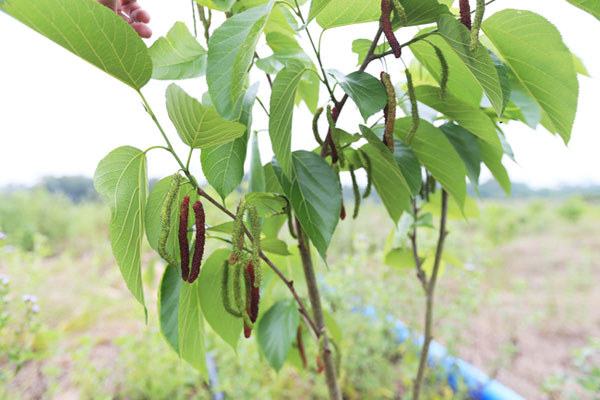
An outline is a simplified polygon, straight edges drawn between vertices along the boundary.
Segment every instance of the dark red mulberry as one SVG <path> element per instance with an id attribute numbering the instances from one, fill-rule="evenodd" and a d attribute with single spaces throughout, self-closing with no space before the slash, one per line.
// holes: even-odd
<path id="1" fill-rule="evenodd" d="M 189 271 L 190 256 L 189 251 L 188 231 L 188 227 L 189 205 L 190 199 L 189 195 L 184 197 L 180 207 L 179 241 L 182 278 L 184 281 L 188 281 Z"/>

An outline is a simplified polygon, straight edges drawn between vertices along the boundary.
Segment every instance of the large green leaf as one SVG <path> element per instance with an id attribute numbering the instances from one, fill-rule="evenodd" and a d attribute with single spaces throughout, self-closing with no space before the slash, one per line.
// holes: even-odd
<path id="1" fill-rule="evenodd" d="M 440 184 L 455 198 L 461 207 L 464 203 L 466 192 L 465 167 L 460 157 L 442 131 L 425 120 L 421 120 L 417 131 L 410 145 L 420 161 Z M 410 129 L 411 125 L 411 118 L 407 117 L 396 120 L 394 130 L 394 135 L 404 140 Z"/>
<path id="2" fill-rule="evenodd" d="M 600 20 L 600 2 L 597 0 L 567 0 L 568 2 L 585 11 L 589 13 L 595 17 Z"/>
<path id="3" fill-rule="evenodd" d="M 373 21 L 379 20 L 381 13 L 381 0 L 331 0 L 322 10 L 316 18 L 319 25 L 325 29 L 341 26 Z M 439 4 L 437 0 L 399 0 L 405 9 L 407 16 L 407 26 L 419 25 L 436 21 L 439 15 L 449 13 L 447 6 Z"/>
<path id="4" fill-rule="evenodd" d="M 226 198 L 233 190 L 239 186 L 243 178 L 244 172 L 244 164 L 246 157 L 248 138 L 248 134 L 252 122 L 251 113 L 258 89 L 258 83 L 254 83 L 246 92 L 242 102 L 239 122 L 246 127 L 244 135 L 228 143 L 209 147 L 202 150 L 201 155 L 201 163 L 202 169 L 209 183 L 219 194 L 222 198 Z"/>
<path id="5" fill-rule="evenodd" d="M 257 334 L 259 346 L 268 362 L 275 370 L 279 371 L 283 365 L 297 333 L 298 326 L 300 321 L 300 315 L 297 305 L 292 301 L 279 301 L 272 306 L 262 317 L 258 323 Z"/>
<path id="6" fill-rule="evenodd" d="M 478 45 L 475 51 L 470 51 L 470 31 L 459 21 L 455 17 L 447 15 L 441 15 L 438 20 L 438 29 L 440 33 L 458 55 L 463 62 L 483 89 L 487 97 L 490 101 L 494 109 L 499 117 L 502 113 L 504 108 L 504 100 L 502 88 L 499 80 L 498 73 L 490 56 L 483 45 Z"/>
<path id="7" fill-rule="evenodd" d="M 234 317 L 224 308 L 222 297 L 222 280 L 224 271 L 223 262 L 229 258 L 231 251 L 227 249 L 219 249 L 212 253 L 204 262 L 198 279 L 199 283 L 200 303 L 205 318 L 208 323 L 217 334 L 236 351 L 243 324 L 241 318 Z M 232 279 L 229 280 L 230 290 L 230 297 L 233 294 Z"/>
<path id="8" fill-rule="evenodd" d="M 478 185 L 480 172 L 480 165 L 482 161 L 481 150 L 477 138 L 470 132 L 461 126 L 450 123 L 447 123 L 439 127 L 452 144 L 464 163 L 466 168 L 467 174 L 473 186 L 477 187 Z"/>
<path id="9" fill-rule="evenodd" d="M 247 83 L 248 71 L 254 56 L 255 48 L 262 33 L 269 15 L 273 6 L 273 0 L 268 3 L 249 9 L 228 19 L 214 31 L 210 39 L 209 44 L 207 63 L 207 82 L 211 98 L 219 114 L 226 118 L 235 120 L 238 118 L 232 113 L 238 100 L 244 93 L 244 88 Z"/>
<path id="10" fill-rule="evenodd" d="M 269 130 L 273 151 L 278 162 L 286 176 L 290 176 L 292 167 L 291 162 L 291 150 L 292 122 L 294 102 L 299 82 L 306 68 L 300 61 L 290 61 L 283 70 L 278 73 L 273 83 L 270 101 L 270 109 Z"/>
<path id="11" fill-rule="evenodd" d="M 420 191 L 422 184 L 421 166 L 417 157 L 414 152 L 410 147 L 406 147 L 400 140 L 395 139 L 394 152 L 394 157 L 398 165 L 410 188 L 411 195 L 415 196 Z"/>
<path id="12" fill-rule="evenodd" d="M 356 71 L 346 75 L 336 70 L 329 70 L 338 82 L 344 91 L 357 105 L 361 114 L 365 121 L 372 115 L 381 110 L 387 105 L 387 95 L 384 87 L 378 79 L 367 73 L 362 71 Z"/>
<path id="13" fill-rule="evenodd" d="M 340 217 L 342 197 L 340 184 L 335 173 L 330 165 L 317 154 L 306 151 L 297 151 L 292 154 L 292 173 L 290 179 L 283 174 L 281 168 L 273 163 L 273 169 L 284 192 L 288 198 L 300 223 L 310 239 L 324 259 L 327 249 Z"/>
<path id="14" fill-rule="evenodd" d="M 371 176 L 372 182 L 387 210 L 394 222 L 397 222 L 403 212 L 410 204 L 410 200 L 411 188 L 401 170 L 392 153 L 370 129 L 361 124 L 360 128 L 363 135 L 369 143 L 361 147 L 361 151 L 365 152 L 369 158 L 371 165 Z"/>
<path id="15" fill-rule="evenodd" d="M 138 90 L 148 82 L 152 73 L 152 62 L 145 45 L 134 29 L 119 16 L 94 0 L 11 0 L 0 2 L 0 6 L 3 11 L 70 51 L 133 88 Z"/>
<path id="16" fill-rule="evenodd" d="M 166 104 L 169 117 L 175 126 L 182 141 L 189 146 L 193 148 L 204 148 L 229 142 L 243 135 L 246 129 L 244 125 L 224 119 L 215 111 L 214 107 L 208 107 L 203 105 L 195 99 L 188 95 L 185 91 L 175 84 L 171 84 L 167 89 L 166 96 Z"/>
<path id="17" fill-rule="evenodd" d="M 114 150 L 100 161 L 94 175 L 94 185 L 97 191 L 107 199 L 111 213 L 111 217 L 109 225 L 109 236 L 113 252 L 127 286 L 136 299 L 145 307 L 141 271 L 141 250 L 144 231 L 144 219 L 148 186 L 145 153 L 134 147 L 124 146 Z"/>
<path id="18" fill-rule="evenodd" d="M 511 190 L 511 184 L 510 179 L 506 170 L 502 163 L 502 160 L 504 152 L 490 145 L 489 143 L 479 139 L 479 144 L 481 151 L 482 160 L 487 167 L 506 193 L 509 195 Z"/>
<path id="19" fill-rule="evenodd" d="M 173 266 L 167 266 L 164 271 L 159 288 L 157 305 L 161 331 L 169 344 L 178 354 L 179 352 L 178 329 L 178 314 L 180 291 L 183 282 L 178 268 Z"/>
<path id="20" fill-rule="evenodd" d="M 479 107 L 482 98 L 483 90 L 469 69 L 459 56 L 450 46 L 447 41 L 439 35 L 431 35 L 426 39 L 441 50 L 448 65 L 449 77 L 447 85 L 447 91 L 462 101 L 474 107 Z M 442 71 L 442 67 L 434 49 L 430 44 L 424 41 L 418 41 L 410 45 L 410 49 L 420 63 L 425 67 L 438 83 L 441 81 Z M 422 35 L 428 31 L 422 30 L 416 36 Z"/>
<path id="21" fill-rule="evenodd" d="M 500 54 L 504 61 L 512 70 L 522 84 L 526 88 L 542 109 L 549 119 L 550 123 L 563 139 L 565 143 L 569 141 L 577 107 L 578 95 L 578 82 L 572 59 L 571 53 L 564 43 L 558 30 L 542 16 L 528 11 L 508 9 L 496 13 L 487 19 L 482 26 L 484 32 Z"/>
<path id="22" fill-rule="evenodd" d="M 192 78 L 200 76 L 205 73 L 207 56 L 206 51 L 191 34 L 183 22 L 176 22 L 172 28 L 168 32 L 166 37 L 161 37 L 150 47 L 149 51 L 152 58 L 153 66 L 152 78 L 161 80 L 182 79 Z"/>
<path id="23" fill-rule="evenodd" d="M 180 293 L 178 309 L 178 346 L 180 356 L 191 365 L 202 373 L 205 378 L 207 378 L 207 369 L 205 356 L 206 352 L 204 337 L 204 328 L 203 317 L 200 300 L 200 280 L 196 280 L 194 283 L 190 284 L 186 282 L 182 282 Z"/>
<path id="24" fill-rule="evenodd" d="M 310 9 L 308 22 L 309 22 L 317 16 L 331 1 L 332 0 L 312 0 Z"/>
<path id="25" fill-rule="evenodd" d="M 434 86 L 416 86 L 415 91 L 418 101 L 419 101 L 436 110 L 454 120 L 474 134 L 497 149 L 502 150 L 502 145 L 498 137 L 494 124 L 486 114 L 478 108 L 469 105 L 448 93 L 443 101 L 439 97 L 439 90 Z"/>
<path id="26" fill-rule="evenodd" d="M 222 11 L 229 11 L 236 0 L 196 0 L 198 4 L 202 5 L 215 10 Z"/>
<path id="27" fill-rule="evenodd" d="M 251 154 L 250 167 L 249 192 L 264 192 L 266 189 L 266 184 L 264 171 L 261 160 L 259 147 L 258 138 L 257 134 L 252 135 L 251 144 L 252 150 Z"/>
<path id="28" fill-rule="evenodd" d="M 247 194 L 243 197 L 245 201 L 255 206 L 259 217 L 267 217 L 273 215 L 284 214 L 287 206 L 287 200 L 283 196 L 271 193 L 259 192 L 252 192 Z"/>

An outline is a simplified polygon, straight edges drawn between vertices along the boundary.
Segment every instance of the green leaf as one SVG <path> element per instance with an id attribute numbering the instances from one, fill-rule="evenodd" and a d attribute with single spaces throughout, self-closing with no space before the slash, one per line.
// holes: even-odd
<path id="1" fill-rule="evenodd" d="M 479 144 L 481 151 L 482 160 L 487 167 L 506 193 L 510 196 L 511 186 L 510 179 L 506 170 L 502 163 L 502 160 L 504 152 L 503 150 L 499 150 L 488 143 L 481 140 L 479 140 Z"/>
<path id="2" fill-rule="evenodd" d="M 278 239 L 275 237 L 267 237 L 262 239 L 261 240 L 261 248 L 264 252 L 285 256 L 292 255 L 289 251 L 287 243 L 282 240 Z"/>
<path id="3" fill-rule="evenodd" d="M 447 15 L 442 15 L 438 20 L 438 29 L 440 33 L 453 49 L 470 71 L 481 86 L 492 105 L 498 116 L 502 114 L 504 107 L 504 100 L 503 93 L 496 68 L 487 51 L 483 45 L 479 45 L 473 53 L 470 49 L 470 39 L 471 33 L 464 25 L 453 16 Z"/>
<path id="4" fill-rule="evenodd" d="M 236 188 L 240 185 L 244 175 L 244 165 L 246 157 L 248 137 L 251 125 L 251 113 L 258 89 L 258 83 L 255 83 L 247 90 L 243 99 L 242 110 L 238 121 L 246 127 L 244 135 L 231 142 L 220 145 L 213 146 L 203 149 L 201 153 L 201 163 L 202 169 L 209 183 L 219 194 L 224 199 Z"/>
<path id="5" fill-rule="evenodd" d="M 591 77 L 581 58 L 574 54 L 572 54 L 574 67 L 576 73 L 587 77 Z"/>
<path id="6" fill-rule="evenodd" d="M 306 22 L 309 22 L 317 16 L 331 1 L 332 0 L 312 0 L 309 15 L 308 21 Z"/>
<path id="7" fill-rule="evenodd" d="M 297 333 L 297 329 L 300 321 L 300 314 L 296 304 L 292 301 L 286 301 L 276 302 L 262 317 L 258 323 L 257 334 L 259 346 L 270 365 L 278 372 L 283 365 Z"/>
<path id="8" fill-rule="evenodd" d="M 447 92 L 464 102 L 474 107 L 479 107 L 482 98 L 483 90 L 469 69 L 455 51 L 450 46 L 446 40 L 439 35 L 431 35 L 426 39 L 441 50 L 448 64 L 449 77 L 447 85 Z M 410 49 L 418 61 L 422 64 L 438 83 L 441 81 L 442 71 L 440 62 L 433 47 L 428 43 L 424 41 L 418 41 L 410 45 Z M 425 29 L 418 32 L 415 37 L 420 36 L 432 30 L 430 29 Z"/>
<path id="9" fill-rule="evenodd" d="M 174 266 L 167 266 L 164 271 L 159 288 L 157 305 L 161 331 L 169 345 L 179 354 L 178 327 L 178 313 L 180 292 L 183 280 L 181 278 L 180 273 L 178 268 Z"/>
<path id="10" fill-rule="evenodd" d="M 410 145 L 419 160 L 433 176 L 457 201 L 461 208 L 464 203 L 466 192 L 465 167 L 460 157 L 442 131 L 425 120 L 421 120 L 415 136 Z M 411 126 L 411 118 L 407 117 L 396 120 L 394 130 L 395 136 L 403 140 L 405 139 Z"/>
<path id="11" fill-rule="evenodd" d="M 376 78 L 366 72 L 358 71 L 345 75 L 335 69 L 328 71 L 333 75 L 344 91 L 357 105 L 362 116 L 365 121 L 372 115 L 381 110 L 387 105 L 387 97 L 385 89 L 381 82 Z"/>
<path id="12" fill-rule="evenodd" d="M 290 61 L 283 70 L 278 73 L 274 81 L 270 101 L 270 109 L 269 130 L 273 151 L 278 162 L 286 176 L 290 176 L 292 167 L 291 162 L 291 149 L 292 121 L 295 95 L 300 80 L 305 70 L 305 66 L 300 61 Z"/>
<path id="13" fill-rule="evenodd" d="M 229 258 L 231 251 L 227 249 L 220 249 L 213 252 L 203 263 L 198 280 L 198 288 L 200 295 L 200 303 L 205 319 L 214 331 L 228 344 L 236 351 L 243 325 L 242 319 L 233 316 L 224 308 L 222 297 L 222 280 L 224 271 L 223 262 Z M 232 278 L 229 281 L 231 295 L 233 293 Z"/>
<path id="14" fill-rule="evenodd" d="M 195 99 L 188 95 L 185 91 L 175 84 L 171 84 L 167 89 L 166 96 L 166 104 L 169 117 L 175 126 L 182 141 L 187 145 L 193 148 L 204 148 L 229 142 L 243 135 L 246 129 L 244 125 L 224 119 L 215 111 L 214 107 L 207 107 L 203 105 Z"/>
<path id="15" fill-rule="evenodd" d="M 600 3 L 596 0 L 567 0 L 568 2 L 585 11 L 592 15 L 600 21 Z"/>
<path id="16" fill-rule="evenodd" d="M 97 191 L 107 199 L 111 213 L 109 226 L 109 236 L 113 252 L 127 286 L 136 299 L 145 307 L 141 271 L 141 250 L 144 231 L 144 219 L 148 186 L 145 153 L 134 147 L 124 146 L 116 149 L 111 152 L 99 163 L 94 176 L 94 185 Z"/>
<path id="17" fill-rule="evenodd" d="M 419 86 L 414 89 L 418 100 L 419 101 L 449 117 L 457 122 L 471 132 L 495 148 L 502 150 L 502 145 L 498 137 L 494 124 L 486 114 L 478 108 L 469 105 L 461 101 L 455 97 L 447 94 L 444 100 L 440 100 L 438 88 L 431 86 Z"/>
<path id="18" fill-rule="evenodd" d="M 324 260 L 328 247 L 338 222 L 341 210 L 342 195 L 340 184 L 335 173 L 329 164 L 317 154 L 306 151 L 297 151 L 292 154 L 292 173 L 289 179 L 284 175 L 278 165 L 272 164 L 273 169 L 284 192 L 288 198 L 302 227 Z"/>
<path id="19" fill-rule="evenodd" d="M 385 256 L 384 263 L 387 265 L 400 270 L 416 270 L 416 267 L 414 257 L 412 251 L 404 248 L 394 248 L 388 252 Z"/>
<path id="20" fill-rule="evenodd" d="M 250 192 L 243 197 L 245 201 L 255 206 L 260 217 L 265 217 L 285 213 L 285 209 L 287 206 L 287 201 L 283 196 L 271 193 L 257 192 Z"/>
<path id="21" fill-rule="evenodd" d="M 357 39 L 352 42 L 352 52 L 357 53 L 358 57 L 357 65 L 361 65 L 369 51 L 372 41 L 369 39 Z M 378 45 L 375 49 L 374 54 L 382 54 L 391 48 L 387 42 L 383 42 L 385 43 Z"/>
<path id="22" fill-rule="evenodd" d="M 205 356 L 206 350 L 204 339 L 204 326 L 200 300 L 200 280 L 196 280 L 193 284 L 182 282 L 180 293 L 178 311 L 178 343 L 179 353 L 182 358 L 195 368 L 200 371 L 206 379 L 208 376 Z"/>
<path id="23" fill-rule="evenodd" d="M 578 95 L 578 82 L 572 59 L 572 54 L 564 43 L 558 30 L 542 16 L 528 11 L 508 9 L 496 13 L 487 19 L 482 26 L 485 33 L 498 51 L 505 62 L 512 70 L 522 84 L 548 117 L 551 124 L 563 139 L 565 143 L 569 141 L 577 107 Z"/>
<path id="24" fill-rule="evenodd" d="M 529 93 L 513 73 L 510 70 L 509 74 L 509 78 L 511 86 L 511 100 L 515 105 L 519 107 L 520 113 L 520 120 L 533 129 L 535 129 L 542 120 L 542 110 L 536 101 L 531 97 Z"/>
<path id="25" fill-rule="evenodd" d="M 421 166 L 418 159 L 413 150 L 409 147 L 404 146 L 403 142 L 396 139 L 395 142 L 393 155 L 398 165 L 410 188 L 411 195 L 415 196 L 420 191 L 422 184 Z"/>
<path id="26" fill-rule="evenodd" d="M 393 221 L 397 222 L 403 212 L 410 204 L 410 197 L 411 189 L 392 153 L 371 130 L 361 124 L 360 128 L 363 135 L 369 143 L 361 147 L 361 151 L 366 153 L 369 158 L 371 165 L 371 176 L 372 182 Z"/>
<path id="27" fill-rule="evenodd" d="M 146 203 L 145 226 L 146 237 L 152 249 L 158 251 L 158 244 L 161 233 L 161 213 L 165 198 L 171 183 L 172 176 L 168 176 L 160 180 L 152 187 Z M 167 250 L 175 259 L 179 260 L 179 244 L 178 240 L 179 212 L 179 206 L 185 195 L 190 194 L 195 195 L 190 185 L 185 185 L 181 187 L 171 211 L 171 227 L 167 242 Z M 195 222 L 190 218 L 189 223 L 191 228 Z"/>
<path id="28" fill-rule="evenodd" d="M 198 4 L 202 5 L 215 10 L 222 11 L 229 11 L 236 0 L 196 0 Z"/>
<path id="29" fill-rule="evenodd" d="M 266 34 L 266 40 L 268 45 L 274 53 L 284 50 L 297 49 L 301 49 L 301 48 L 296 39 L 292 35 L 280 32 L 271 32 Z"/>
<path id="30" fill-rule="evenodd" d="M 381 0 L 331 0 L 322 10 L 316 18 L 320 26 L 326 29 L 335 27 L 379 20 L 381 13 Z M 439 15 L 449 13 L 447 6 L 439 4 L 436 0 L 402 0 L 400 2 L 404 6 L 407 16 L 407 26 L 419 25 L 436 21 Z"/>
<path id="31" fill-rule="evenodd" d="M 182 79 L 192 78 L 201 76 L 205 74 L 207 56 L 206 51 L 190 33 L 184 23 L 180 22 L 176 22 L 172 28 L 168 32 L 166 37 L 159 38 L 149 49 L 153 64 L 152 78 L 161 80 Z"/>
<path id="32" fill-rule="evenodd" d="M 247 82 L 249 68 L 252 62 L 256 46 L 261 35 L 273 5 L 273 0 L 268 3 L 249 9 L 228 19 L 212 33 L 209 43 L 206 77 L 210 95 L 218 113 L 225 118 L 234 120 L 238 119 L 233 113 L 237 100 L 244 95 L 244 86 Z"/>
<path id="33" fill-rule="evenodd" d="M 231 235 L 233 231 L 234 221 L 229 221 L 227 222 L 212 226 L 206 228 L 207 231 L 210 232 L 224 233 L 230 235 Z"/>
<path id="34" fill-rule="evenodd" d="M 467 174 L 473 186 L 477 188 L 478 186 L 480 171 L 480 165 L 482 161 L 481 150 L 477 138 L 470 132 L 461 126 L 449 123 L 439 126 L 461 158 L 465 165 Z"/>
<path id="35" fill-rule="evenodd" d="M 152 73 L 152 61 L 144 43 L 132 27 L 119 16 L 94 0 L 11 0 L 0 3 L 3 11 L 85 60 L 138 91 L 149 81 Z"/>
<path id="36" fill-rule="evenodd" d="M 252 150 L 250 163 L 250 167 L 249 192 L 264 192 L 266 189 L 265 175 L 261 160 L 258 139 L 257 133 L 252 136 L 251 142 Z"/>

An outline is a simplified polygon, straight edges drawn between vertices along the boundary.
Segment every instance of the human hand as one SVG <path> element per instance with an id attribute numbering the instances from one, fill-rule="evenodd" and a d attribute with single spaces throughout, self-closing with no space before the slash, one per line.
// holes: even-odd
<path id="1" fill-rule="evenodd" d="M 150 16 L 147 11 L 143 10 L 136 0 L 96 0 L 100 3 L 109 8 L 119 15 L 133 27 L 141 38 L 149 38 L 152 34 L 151 28 L 147 25 L 150 21 Z"/>

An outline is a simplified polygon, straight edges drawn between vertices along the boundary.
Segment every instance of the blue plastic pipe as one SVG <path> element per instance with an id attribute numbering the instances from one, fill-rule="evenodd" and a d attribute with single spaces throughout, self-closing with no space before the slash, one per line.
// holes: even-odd
<path id="1" fill-rule="evenodd" d="M 429 349 L 428 360 L 429 366 L 441 367 L 449 384 L 453 390 L 457 390 L 458 382 L 463 381 L 466 385 L 472 399 L 483 400 L 525 400 L 525 398 L 519 395 L 496 380 L 489 377 L 482 371 L 470 364 L 464 361 L 450 355 L 444 347 L 436 341 L 431 341 Z M 398 344 L 410 339 L 421 349 L 425 338 L 421 335 L 413 335 L 410 330 L 403 322 L 388 315 L 385 319 L 394 325 L 394 329 Z M 360 312 L 364 315 L 373 318 L 377 318 L 375 307 L 369 306 L 363 308 Z"/>

